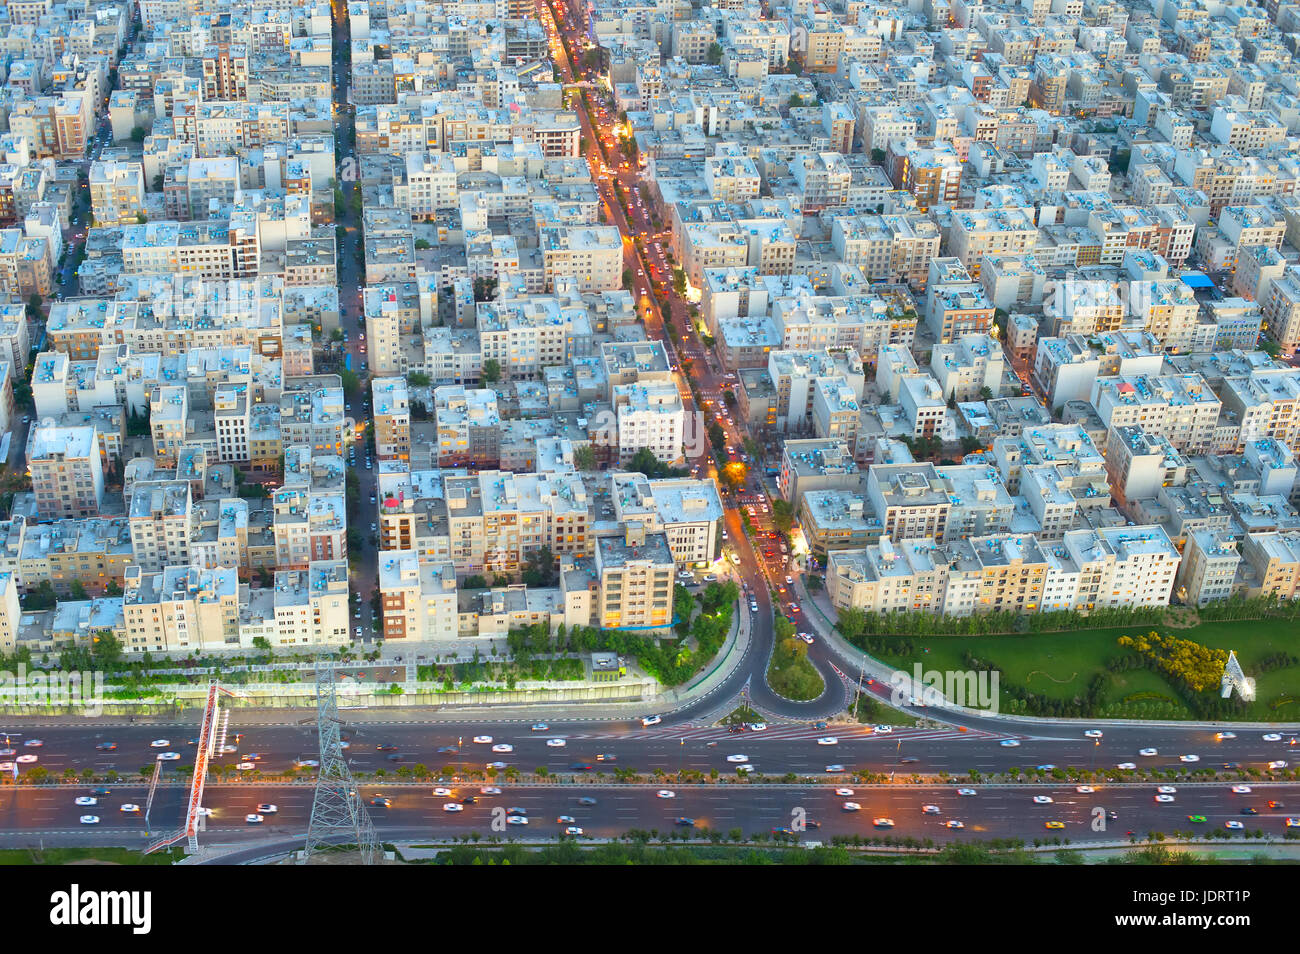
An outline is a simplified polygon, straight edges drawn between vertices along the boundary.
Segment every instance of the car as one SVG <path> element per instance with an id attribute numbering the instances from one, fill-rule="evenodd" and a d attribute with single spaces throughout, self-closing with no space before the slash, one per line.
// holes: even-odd
<path id="1" fill-rule="evenodd" d="M 893 730 L 893 725 L 879 724 L 874 726 L 874 732 L 877 734 L 890 734 Z"/>
<path id="2" fill-rule="evenodd" d="M 1080 794 L 1090 794 L 1095 793 L 1096 789 L 1092 786 L 1086 785 L 1081 785 L 1076 787 L 1076 792 Z"/>
<path id="3" fill-rule="evenodd" d="M 1244 823 L 1236 820 L 1228 820 L 1224 822 L 1224 828 L 1230 830 L 1243 830 L 1245 827 Z"/>
<path id="4" fill-rule="evenodd" d="M 296 759 L 294 762 L 295 767 L 300 768 L 319 767 L 319 761 L 314 759 Z M 228 746 L 227 748 L 233 749 L 233 747 Z"/>
<path id="5" fill-rule="evenodd" d="M 1101 730 L 1091 729 L 1084 732 L 1085 737 L 1088 738 L 1098 739 L 1103 737 L 1103 733 Z"/>
<path id="6" fill-rule="evenodd" d="M 278 806 L 270 803 L 264 803 L 258 805 L 256 809 L 257 813 L 264 814 L 274 814 L 278 813 Z"/>
<path id="7" fill-rule="evenodd" d="M 641 720 L 643 727 L 648 727 L 660 724 L 662 721 L 662 717 L 658 715 L 650 715 L 652 716 L 643 717 Z"/>
<path id="8" fill-rule="evenodd" d="M 1058 821 L 1049 821 L 1045 823 L 1045 828 L 1055 830 L 1063 829 L 1066 827 L 1064 822 Z"/>
<path id="9" fill-rule="evenodd" d="M 566 740 L 558 738 L 547 739 L 546 745 L 553 748 L 564 747 L 566 746 Z"/>
<path id="10" fill-rule="evenodd" d="M 1180 762 L 1187 763 L 1192 763 L 1199 762 L 1199 755 L 1188 754 L 1179 756 Z"/>
<path id="11" fill-rule="evenodd" d="M 1134 770 L 1137 768 L 1136 763 L 1130 762 L 1122 762 L 1117 764 L 1116 768 L 1120 770 Z"/>
<path id="12" fill-rule="evenodd" d="M 259 753 L 254 753 L 245 754 L 240 756 L 240 761 L 248 761 L 252 762 L 261 761 L 264 757 Z"/>
<path id="13" fill-rule="evenodd" d="M 173 752 L 164 752 L 157 755 L 156 759 L 160 761 L 174 761 L 180 759 L 180 754 Z M 23 757 L 19 757 L 19 761 L 22 761 Z M 248 767 L 252 767 L 250 763 Z"/>
<path id="14" fill-rule="evenodd" d="M 886 817 L 873 818 L 872 823 L 874 827 L 881 828 L 891 828 L 895 827 L 895 823 L 893 819 Z"/>
<path id="15" fill-rule="evenodd" d="M 574 824 L 577 820 L 573 817 L 568 815 L 559 815 L 556 820 L 556 824 Z"/>
<path id="16" fill-rule="evenodd" d="M 477 744 L 492 744 L 493 741 L 493 737 L 488 735 L 481 735 L 473 737 L 472 741 Z"/>
<path id="17" fill-rule="evenodd" d="M 847 801 L 842 804 L 842 810 L 848 812 L 855 812 L 860 810 L 861 808 L 860 804 L 851 801 Z"/>
<path id="18" fill-rule="evenodd" d="M 1300 818 L 1289 817 L 1285 819 L 1285 827 L 1291 828 L 1300 827 Z"/>
<path id="19" fill-rule="evenodd" d="M 439 747 L 435 750 L 439 754 L 457 754 L 459 750 L 458 746 L 449 745 Z"/>
<path id="20" fill-rule="evenodd" d="M 86 814 L 88 815 L 81 815 L 79 820 L 81 825 L 93 825 L 98 824 L 100 820 L 99 816 Z"/>
<path id="21" fill-rule="evenodd" d="M 75 804 L 78 806 L 93 806 L 97 804 L 98 799 L 90 796 L 80 796 L 75 799 Z"/>
<path id="22" fill-rule="evenodd" d="M 506 822 L 511 825 L 528 825 L 528 820 L 526 817 L 518 815 L 512 815 L 507 817 Z"/>
<path id="23" fill-rule="evenodd" d="M 576 826 L 569 826 L 564 829 L 564 834 L 570 836 L 580 836 L 584 834 L 583 828 Z"/>
<path id="24" fill-rule="evenodd" d="M 392 802 L 391 798 L 380 795 L 371 797 L 368 801 L 368 804 L 372 806 L 387 808 L 391 807 Z"/>
<path id="25" fill-rule="evenodd" d="M 165 739 L 158 739 L 150 742 L 150 747 L 155 748 L 167 748 L 171 743 Z"/>
<path id="26" fill-rule="evenodd" d="M 432 794 L 436 797 L 451 797 L 455 794 L 453 790 L 445 787 L 438 787 L 434 789 Z"/>
<path id="27" fill-rule="evenodd" d="M 1176 787 L 1167 785 L 1157 786 L 1157 792 L 1161 794 L 1170 794 L 1168 795 L 1176 794 L 1177 790 Z"/>
<path id="28" fill-rule="evenodd" d="M 1235 785 L 1230 788 L 1233 794 L 1249 794 L 1253 791 L 1251 786 L 1247 785 Z"/>
<path id="29" fill-rule="evenodd" d="M 139 805 L 132 803 L 125 803 L 119 807 L 119 811 L 123 813 L 138 814 L 141 810 Z"/>
<path id="30" fill-rule="evenodd" d="M 1281 801 L 1274 800 L 1270 800 L 1266 803 L 1269 809 L 1278 809 L 1286 807 Z"/>
<path id="31" fill-rule="evenodd" d="M 1206 816 L 1197 814 L 1195 815 L 1187 815 L 1187 821 L 1194 823 L 1206 823 Z"/>
<path id="32" fill-rule="evenodd" d="M 1282 737 L 1280 733 L 1267 733 L 1262 736 L 1263 741 L 1281 741 Z"/>
<path id="33" fill-rule="evenodd" d="M 547 731 L 549 728 L 549 724 L 542 722 L 532 724 L 531 729 L 533 731 Z"/>
<path id="34" fill-rule="evenodd" d="M 363 632 L 362 627 L 355 627 L 355 635 L 357 639 L 361 639 Z"/>
<path id="35" fill-rule="evenodd" d="M 964 823 L 957 820 L 950 820 L 944 823 L 946 828 L 953 829 L 964 829 Z"/>
<path id="36" fill-rule="evenodd" d="M 1142 748 L 1138 754 L 1143 757 L 1154 757 L 1158 755 L 1158 750 L 1155 748 Z"/>
<path id="37" fill-rule="evenodd" d="M 601 753 L 596 756 L 596 761 L 601 762 L 612 762 L 617 761 L 617 755 L 606 753 Z"/>
<path id="38" fill-rule="evenodd" d="M 1034 804 L 1052 804 L 1054 800 L 1051 796 L 1041 795 L 1035 795 L 1033 799 Z"/>
<path id="39" fill-rule="evenodd" d="M 833 736 L 828 736 L 824 737 L 821 737 L 816 740 L 818 745 L 830 746 L 838 744 L 838 738 Z"/>
<path id="40" fill-rule="evenodd" d="M 115 751 L 117 748 L 117 743 L 113 742 L 100 742 L 95 747 L 97 751 Z"/>
<path id="41" fill-rule="evenodd" d="M 492 745 L 492 751 L 498 753 L 508 753 L 513 752 L 513 745 L 504 743 L 500 743 Z"/>
<path id="42" fill-rule="evenodd" d="M 1154 800 L 1159 803 L 1171 803 L 1175 801 L 1175 797 L 1173 795 L 1161 794 L 1154 795 Z"/>
<path id="43" fill-rule="evenodd" d="M 749 726 L 750 731 L 758 732 L 765 731 L 767 727 L 765 723 L 761 722 L 751 723 Z"/>
<path id="44" fill-rule="evenodd" d="M 585 796 L 578 799 L 578 804 L 584 806 L 593 806 L 597 804 L 597 799 L 590 796 Z"/>
<path id="45" fill-rule="evenodd" d="M 1217 732 L 1214 738 L 1218 741 L 1228 740 L 1237 738 L 1236 734 L 1232 732 Z"/>
<path id="46" fill-rule="evenodd" d="M 828 727 L 828 723 L 824 721 L 820 721 L 814 724 L 814 729 L 824 729 Z"/>
<path id="47" fill-rule="evenodd" d="M 828 773 L 838 773 L 845 772 L 846 768 L 843 764 L 835 763 L 826 766 L 825 771 Z"/>
<path id="48" fill-rule="evenodd" d="M 835 788 L 835 794 L 839 796 L 853 796 L 855 793 L 853 789 L 845 787 Z"/>
<path id="49" fill-rule="evenodd" d="M 447 813 L 456 813 L 461 812 L 465 809 L 462 804 L 455 802 L 448 802 L 443 804 L 443 811 Z"/>
<path id="50" fill-rule="evenodd" d="M 238 762 L 235 767 L 238 771 L 250 771 L 255 769 L 256 767 L 255 763 L 245 761 L 243 762 Z M 159 756 L 160 760 L 163 756 Z"/>
<path id="51" fill-rule="evenodd" d="M 1240 810 L 1240 814 L 1245 815 L 1259 815 L 1258 809 L 1250 806 L 1246 806 Z"/>
<path id="52" fill-rule="evenodd" d="M 1017 740 L 1013 739 L 1003 739 L 999 744 L 1003 747 L 1019 747 L 1021 743 Z"/>
<path id="53" fill-rule="evenodd" d="M 339 743 L 339 745 L 342 750 L 346 750 L 350 749 L 350 742 L 345 740 Z"/>
<path id="54" fill-rule="evenodd" d="M 376 746 L 376 751 L 382 752 L 397 751 L 398 747 L 391 744 L 380 744 Z"/>
<path id="55" fill-rule="evenodd" d="M 485 796 L 493 796 L 502 794 L 502 791 L 499 787 L 493 786 L 480 787 L 479 794 Z"/>
<path id="56" fill-rule="evenodd" d="M 1046 763 L 1041 765 L 1036 766 L 1036 770 L 1045 772 L 1048 771 L 1052 771 L 1056 769 L 1056 765 L 1051 763 Z"/>
<path id="57" fill-rule="evenodd" d="M 956 793 L 960 796 L 975 796 L 978 794 L 976 790 L 971 788 L 959 788 Z"/>
<path id="58" fill-rule="evenodd" d="M 503 761 L 494 761 L 486 764 L 486 768 L 499 770 L 503 770 L 507 767 L 507 763 Z"/>
<path id="59" fill-rule="evenodd" d="M 259 813 L 250 813 L 245 816 L 245 820 L 247 824 L 260 824 L 264 822 L 264 816 Z"/>
<path id="60" fill-rule="evenodd" d="M 90 794 L 99 797 L 106 797 L 111 795 L 111 789 L 101 787 L 90 790 Z"/>
<path id="61" fill-rule="evenodd" d="M 1271 770 L 1285 769 L 1288 764 L 1286 760 L 1273 760 L 1268 763 L 1268 768 Z"/>
<path id="62" fill-rule="evenodd" d="M 662 799 L 668 799 L 675 798 L 675 792 L 668 790 L 660 790 L 656 792 L 656 797 Z"/>
<path id="63" fill-rule="evenodd" d="M 23 743 L 25 747 L 34 748 L 43 746 L 45 744 L 42 740 L 35 738 L 27 740 Z"/>
<path id="64" fill-rule="evenodd" d="M 922 806 L 922 812 L 925 814 L 940 814 L 941 810 L 939 806 L 930 804 Z"/>

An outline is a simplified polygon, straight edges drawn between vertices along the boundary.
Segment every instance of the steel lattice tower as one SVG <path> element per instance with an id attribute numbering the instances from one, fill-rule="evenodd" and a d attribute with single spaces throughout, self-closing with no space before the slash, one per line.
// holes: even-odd
<path id="1" fill-rule="evenodd" d="M 340 745 L 340 721 L 338 715 L 333 658 L 329 656 L 319 656 L 316 663 L 316 688 L 320 767 L 302 864 L 308 864 L 313 854 L 323 849 L 355 843 L 360 853 L 360 864 L 374 864 L 382 859 L 371 819 L 363 804 Z"/>

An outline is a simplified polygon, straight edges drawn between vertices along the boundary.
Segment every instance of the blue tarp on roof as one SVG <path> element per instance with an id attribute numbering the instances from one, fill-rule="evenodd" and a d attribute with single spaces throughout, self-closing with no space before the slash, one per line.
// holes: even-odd
<path id="1" fill-rule="evenodd" d="M 1213 288 L 1214 284 L 1212 280 L 1202 272 L 1196 271 L 1191 271 L 1180 276 L 1183 283 L 1194 289 L 1209 288 Z"/>

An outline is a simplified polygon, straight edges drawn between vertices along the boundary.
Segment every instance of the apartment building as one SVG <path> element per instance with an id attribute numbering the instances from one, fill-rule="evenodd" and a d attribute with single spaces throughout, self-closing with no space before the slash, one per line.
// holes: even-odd
<path id="1" fill-rule="evenodd" d="M 411 426 L 408 385 L 405 378 L 376 377 L 371 382 L 376 458 L 380 460 L 390 459 L 409 460 L 411 447 Z M 441 450 L 442 443 L 440 438 L 439 445 Z"/>
<path id="2" fill-rule="evenodd" d="M 32 427 L 27 451 L 37 512 L 46 519 L 76 516 L 83 517 L 97 515 L 104 497 L 104 477 L 98 433 L 95 425 L 65 427 L 40 423 Z"/>

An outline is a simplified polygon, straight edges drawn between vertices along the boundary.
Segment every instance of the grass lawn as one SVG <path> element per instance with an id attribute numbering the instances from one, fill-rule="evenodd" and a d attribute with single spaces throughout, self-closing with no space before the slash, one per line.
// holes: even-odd
<path id="1" fill-rule="evenodd" d="M 1046 697 L 1066 699 L 1084 695 L 1093 677 L 1104 670 L 1106 662 L 1127 652 L 1117 644 L 1118 637 L 1150 631 L 1142 627 L 1028 635 L 976 636 L 886 637 L 887 650 L 876 655 L 883 661 L 910 673 L 917 662 L 926 670 L 964 670 L 963 654 L 967 651 L 1000 667 L 1003 685 L 1014 684 Z M 1218 649 L 1235 650 L 1246 674 L 1257 677 L 1257 699 L 1240 718 L 1250 721 L 1284 721 L 1300 717 L 1300 701 L 1286 704 L 1288 696 L 1300 700 L 1300 666 L 1289 666 L 1261 674 L 1253 671 L 1263 659 L 1281 651 L 1300 657 L 1300 639 L 1293 621 L 1269 619 L 1205 623 L 1185 629 L 1159 630 Z M 1188 719 L 1191 715 L 1175 690 L 1160 674 L 1145 669 L 1107 675 L 1108 685 L 1100 715 L 1112 717 Z M 906 655 L 896 648 L 910 641 L 917 651 Z M 1002 711 L 1017 712 L 1003 693 Z"/>
<path id="2" fill-rule="evenodd" d="M 806 658 L 803 644 L 790 637 L 789 639 L 777 641 L 767 673 L 767 680 L 773 691 L 785 698 L 798 701 L 807 701 L 818 698 L 825 689 L 825 684 L 819 672 Z"/>
<path id="3" fill-rule="evenodd" d="M 41 850 L 33 849 L 0 849 L 0 865 L 61 865 L 85 861 L 122 865 L 170 865 L 184 858 L 185 854 L 179 847 L 146 855 L 139 851 L 116 847 L 52 847 Z"/>

